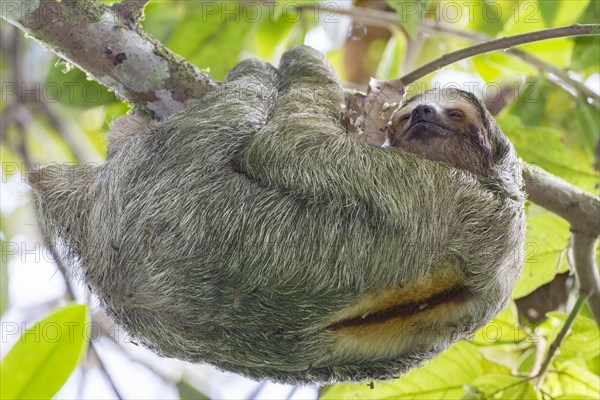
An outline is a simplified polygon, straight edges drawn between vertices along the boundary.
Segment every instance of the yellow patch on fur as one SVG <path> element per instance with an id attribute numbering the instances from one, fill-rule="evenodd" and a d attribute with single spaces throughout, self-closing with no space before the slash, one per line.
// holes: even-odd
<path id="1" fill-rule="evenodd" d="M 330 320 L 326 329 L 330 332 L 339 350 L 357 355 L 371 356 L 375 353 L 383 357 L 396 356 L 410 351 L 425 350 L 434 345 L 445 345 L 453 341 L 453 336 L 462 332 L 461 319 L 468 316 L 468 308 L 472 303 L 474 296 L 464 284 L 464 277 L 452 268 L 435 272 L 422 281 L 409 284 L 403 287 L 389 288 L 368 293 L 355 304 L 335 314 Z"/>

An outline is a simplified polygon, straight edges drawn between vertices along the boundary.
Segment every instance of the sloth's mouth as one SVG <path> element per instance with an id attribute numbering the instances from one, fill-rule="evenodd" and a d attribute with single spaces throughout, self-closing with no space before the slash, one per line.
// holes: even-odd
<path id="1" fill-rule="evenodd" d="M 441 125 L 432 122 L 426 121 L 417 121 L 408 128 L 404 136 L 404 140 L 412 140 L 414 139 L 425 140 L 429 139 L 433 137 L 445 137 L 449 136 L 454 133 L 449 129 Z"/>
<path id="2" fill-rule="evenodd" d="M 398 303 L 376 311 L 343 319 L 328 325 L 326 329 L 332 330 L 377 324 L 396 318 L 406 319 L 411 317 L 428 311 L 432 311 L 438 306 L 443 304 L 447 305 L 451 303 L 461 303 L 473 296 L 472 292 L 464 285 L 457 285 L 430 295 L 429 297 L 417 300 Z"/>

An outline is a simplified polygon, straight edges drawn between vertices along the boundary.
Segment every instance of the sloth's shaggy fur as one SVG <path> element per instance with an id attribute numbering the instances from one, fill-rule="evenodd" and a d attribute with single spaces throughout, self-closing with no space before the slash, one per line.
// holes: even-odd
<path id="1" fill-rule="evenodd" d="M 65 250 L 65 261 L 89 284 L 114 319 L 147 346 L 161 354 L 195 362 L 204 362 L 254 378 L 286 382 L 325 382 L 391 378 L 429 358 L 491 319 L 506 303 L 523 264 L 524 214 L 519 170 L 513 148 L 502 134 L 492 136 L 504 150 L 486 178 L 395 149 L 376 148 L 351 140 L 339 122 L 344 92 L 335 74 L 320 54 L 304 46 L 287 51 L 278 70 L 259 61 L 244 61 L 231 71 L 223 85 L 192 107 L 158 124 L 124 123 L 112 129 L 108 159 L 103 166 L 49 166 L 33 172 L 30 177 L 45 236 Z M 499 130 L 489 114 L 490 129 Z"/>

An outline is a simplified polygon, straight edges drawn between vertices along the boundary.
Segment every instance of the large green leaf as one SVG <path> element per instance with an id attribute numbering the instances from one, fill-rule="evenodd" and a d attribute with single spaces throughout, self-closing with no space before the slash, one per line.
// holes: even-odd
<path id="1" fill-rule="evenodd" d="M 566 249 L 568 245 L 569 231 L 567 222 L 555 215 L 540 209 L 536 206 L 530 206 L 528 211 L 525 260 L 522 274 L 513 291 L 513 298 L 517 299 L 530 293 L 539 287 L 553 280 L 557 273 L 563 272 L 567 269 L 566 258 Z"/>
<path id="2" fill-rule="evenodd" d="M 516 306 L 514 302 L 510 302 L 504 310 L 497 315 L 493 320 L 489 322 L 475 333 L 473 343 L 481 345 L 489 345 L 505 343 L 517 343 L 523 341 L 528 337 L 528 333 L 521 328 L 518 321 L 518 314 Z"/>
<path id="3" fill-rule="evenodd" d="M 83 72 L 77 68 L 71 68 L 69 64 L 58 62 L 59 58 L 55 58 L 55 62 L 52 65 L 45 83 L 41 91 L 43 99 L 50 103 L 59 103 L 67 106 L 76 107 L 88 107 L 112 103 L 118 101 L 114 93 L 110 92 L 106 87 L 92 80 Z"/>
<path id="4" fill-rule="evenodd" d="M 558 4 L 552 4 L 555 0 L 549 1 L 529 0 L 518 3 L 513 1 L 509 8 L 512 13 L 511 17 L 506 22 L 502 31 L 498 36 L 506 36 L 535 31 L 555 26 L 567 25 L 576 22 L 587 6 L 589 0 L 578 1 L 568 0 L 556 1 Z M 519 47 L 548 62 L 562 68 L 570 66 L 573 42 L 570 38 L 558 38 L 529 44 Z"/>
<path id="5" fill-rule="evenodd" d="M 493 37 L 502 29 L 506 18 L 510 16 L 510 9 L 502 10 L 507 7 L 507 2 L 496 2 L 492 3 L 487 0 L 474 0 L 464 4 L 466 7 L 462 10 L 468 10 L 468 21 L 464 28 L 481 32 Z M 459 3 L 453 1 L 452 7 Z"/>
<path id="6" fill-rule="evenodd" d="M 274 62 L 281 56 L 280 52 L 286 48 L 285 44 L 287 43 L 292 34 L 292 31 L 295 25 L 294 19 L 288 18 L 284 14 L 274 21 L 273 18 L 266 18 L 256 23 L 256 29 L 254 29 L 253 34 L 249 35 L 247 49 L 255 54 L 257 57 Z"/>
<path id="7" fill-rule="evenodd" d="M 180 21 L 186 17 L 186 6 L 185 2 L 173 1 L 166 2 L 162 1 L 150 1 L 146 6 L 144 10 L 145 17 L 142 23 L 144 30 L 152 35 L 162 43 L 167 43 L 173 32 L 175 27 Z M 165 7 L 168 6 L 168 12 L 165 12 Z"/>
<path id="8" fill-rule="evenodd" d="M 209 70 L 211 76 L 218 80 L 223 79 L 226 74 L 239 60 L 239 54 L 244 45 L 247 34 L 261 18 L 270 18 L 265 7 L 256 2 L 249 3 L 228 1 L 206 2 L 156 2 L 149 10 L 149 19 L 144 25 L 150 32 L 165 38 L 164 45 L 174 52 L 180 55 L 200 68 Z M 161 19 L 157 15 L 166 15 L 172 13 L 174 7 L 179 18 L 167 19 L 163 22 L 172 25 L 170 29 L 153 25 L 160 23 Z"/>
<path id="9" fill-rule="evenodd" d="M 523 124 L 527 126 L 540 126 L 544 116 L 547 98 L 547 90 L 546 90 L 548 83 L 541 76 L 527 80 L 523 86 L 522 90 L 515 98 L 510 107 L 510 114 L 519 117 Z M 509 130 L 506 134 L 512 134 Z"/>
<path id="10" fill-rule="evenodd" d="M 517 117 L 504 114 L 504 115 L 496 119 L 506 135 L 510 138 L 516 149 L 519 156 L 529 163 L 535 164 L 577 186 L 592 193 L 595 193 L 598 175 L 592 168 L 593 162 L 582 150 L 571 144 L 564 133 L 555 129 L 536 126 L 524 126 Z"/>
<path id="11" fill-rule="evenodd" d="M 86 305 L 76 304 L 70 304 L 55 311 L 26 330 L 0 363 L 0 399 L 40 399 L 53 397 L 64 384 L 80 361 L 87 347 L 87 333 L 89 317 Z"/>
<path id="12" fill-rule="evenodd" d="M 465 386 L 481 375 L 486 372 L 482 365 L 483 360 L 476 345 L 463 341 L 455 344 L 445 351 L 438 357 L 425 363 L 423 367 L 414 369 L 393 382 L 387 383 L 375 383 L 372 389 L 369 384 L 343 384 L 327 387 L 322 391 L 321 400 L 357 399 L 408 399 L 412 400 L 457 399 L 466 394 Z"/>
<path id="13" fill-rule="evenodd" d="M 539 2 L 542 15 L 548 15 L 548 9 L 554 9 L 554 18 L 549 26 L 562 26 L 580 22 L 586 9 L 590 3 L 597 0 L 559 0 L 561 1 L 553 0 L 551 1 L 543 0 Z M 557 8 L 554 4 L 550 4 L 555 2 L 560 4 Z"/>
<path id="14" fill-rule="evenodd" d="M 500 52 L 493 52 L 480 55 L 473 58 L 473 62 L 477 72 L 487 82 L 498 84 L 509 84 L 522 77 L 522 75 L 533 75 L 537 73 L 537 70 L 529 64 L 509 54 Z"/>
<path id="15" fill-rule="evenodd" d="M 572 148 L 582 152 L 587 156 L 587 164 L 593 163 L 594 154 L 600 128 L 599 108 L 591 104 L 588 104 L 583 96 L 574 97 L 558 86 L 546 84 L 540 87 L 542 97 L 545 98 L 544 107 L 544 114 L 540 125 L 553 128 L 563 133 L 569 144 Z"/>
<path id="16" fill-rule="evenodd" d="M 600 377 L 587 370 L 587 369 L 571 362 L 565 363 L 555 362 L 552 368 L 550 368 L 542 389 L 552 398 L 555 396 L 562 396 L 566 399 L 581 398 L 600 398 Z"/>

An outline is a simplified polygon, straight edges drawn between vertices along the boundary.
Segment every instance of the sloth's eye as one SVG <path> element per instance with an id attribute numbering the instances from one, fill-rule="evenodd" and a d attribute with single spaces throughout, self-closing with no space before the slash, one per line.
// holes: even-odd
<path id="1" fill-rule="evenodd" d="M 455 110 L 449 110 L 448 114 L 449 116 L 450 117 L 457 120 L 460 120 L 464 118 L 464 115 L 462 111 L 454 109 Z"/>
<path id="2" fill-rule="evenodd" d="M 409 120 L 410 116 L 410 114 L 406 114 L 404 115 L 399 118 L 399 122 L 403 123 Z"/>

